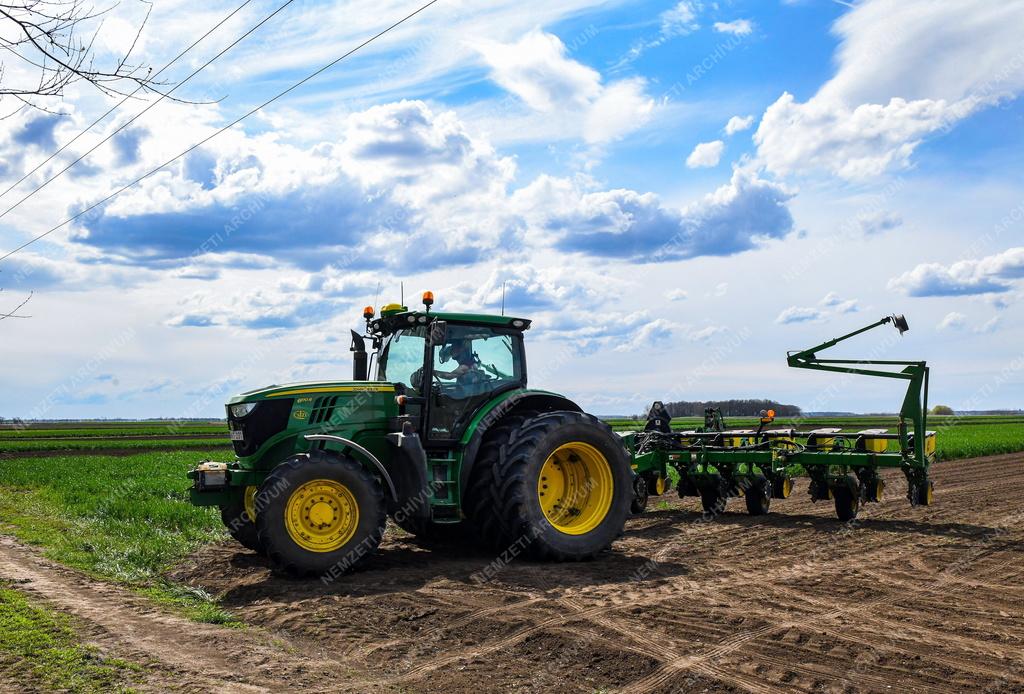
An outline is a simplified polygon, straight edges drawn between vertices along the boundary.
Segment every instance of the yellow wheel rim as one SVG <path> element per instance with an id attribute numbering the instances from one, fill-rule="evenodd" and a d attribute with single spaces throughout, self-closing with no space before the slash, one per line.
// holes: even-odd
<path id="1" fill-rule="evenodd" d="M 782 481 L 781 489 L 782 493 L 782 498 L 786 499 L 791 495 L 793 487 L 793 481 L 787 478 Z"/>
<path id="2" fill-rule="evenodd" d="M 258 489 L 256 486 L 246 486 L 243 495 L 244 511 L 250 522 L 255 522 L 256 518 L 255 496 Z"/>
<path id="3" fill-rule="evenodd" d="M 606 457 L 591 445 L 581 442 L 572 442 L 558 447 L 547 459 L 542 467 L 537 486 L 539 502 L 544 516 L 555 529 L 568 535 L 582 535 L 598 527 L 607 515 L 611 507 L 614 489 L 611 467 Z"/>
<path id="4" fill-rule="evenodd" d="M 666 487 L 666 478 L 658 477 L 655 485 L 655 489 L 656 495 L 661 495 L 665 493 Z"/>
<path id="5" fill-rule="evenodd" d="M 343 547 L 355 534 L 359 519 L 358 505 L 353 493 L 344 485 L 333 480 L 317 479 L 306 483 L 297 488 L 288 499 L 285 510 L 285 521 L 287 530 L 292 540 L 302 548 L 315 552 L 331 552 Z"/>

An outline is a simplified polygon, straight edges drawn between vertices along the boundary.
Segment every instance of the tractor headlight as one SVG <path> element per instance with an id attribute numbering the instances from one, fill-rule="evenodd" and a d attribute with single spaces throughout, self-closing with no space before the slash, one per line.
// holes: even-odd
<path id="1" fill-rule="evenodd" d="M 252 412 L 259 403 L 242 403 L 229 406 L 231 413 L 234 418 L 243 418 Z"/>

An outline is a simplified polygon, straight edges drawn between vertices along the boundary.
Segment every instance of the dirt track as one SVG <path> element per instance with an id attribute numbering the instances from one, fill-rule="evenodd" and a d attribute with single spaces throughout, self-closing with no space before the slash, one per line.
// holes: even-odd
<path id="1" fill-rule="evenodd" d="M 467 550 L 422 548 L 396 534 L 366 570 L 330 585 L 274 579 L 258 556 L 230 547 L 207 548 L 174 572 L 176 578 L 221 595 L 226 606 L 260 629 L 241 631 L 174 623 L 176 657 L 137 645 L 155 666 L 153 685 L 192 676 L 192 688 L 243 691 L 242 683 L 280 690 L 481 692 L 494 690 L 671 692 L 678 691 L 1024 691 L 1024 457 L 1016 455 L 939 464 L 935 469 L 936 505 L 912 509 L 903 497 L 904 481 L 891 475 L 886 501 L 865 508 L 855 529 L 836 522 L 831 504 L 810 504 L 802 485 L 768 517 L 751 518 L 737 499 L 722 517 L 703 523 L 694 500 L 666 496 L 670 507 L 633 519 L 612 552 L 593 562 L 565 565 L 513 562 L 482 585 L 473 580 L 494 558 Z M 56 602 L 96 625 L 97 640 L 114 653 L 138 643 L 152 620 L 166 620 L 128 602 L 121 607 L 131 632 L 118 634 L 120 617 L 103 619 L 66 597 Z M 74 574 L 59 571 L 48 589 L 31 581 L 24 586 L 48 597 Z M 62 588 L 64 595 L 108 590 L 78 578 Z M 237 667 L 216 651 L 252 643 Z M 0 544 L 0 560 L 9 559 L 12 547 Z"/>

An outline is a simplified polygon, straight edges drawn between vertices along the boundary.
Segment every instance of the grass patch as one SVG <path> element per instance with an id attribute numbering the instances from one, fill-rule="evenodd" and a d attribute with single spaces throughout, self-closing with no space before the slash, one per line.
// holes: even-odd
<path id="1" fill-rule="evenodd" d="M 29 600 L 22 593 L 0 584 L 0 678 L 28 689 L 30 684 L 53 690 L 88 693 L 125 692 L 134 691 L 129 687 L 138 677 L 141 667 L 122 660 L 102 657 L 94 649 L 80 645 L 70 618 L 43 605 Z"/>
<path id="2" fill-rule="evenodd" d="M 942 460 L 975 457 L 1017 452 L 1024 450 L 1024 424 L 991 424 L 978 426 L 966 426 L 956 425 L 945 428 L 936 426 L 936 450 L 938 458 Z"/>
<path id="3" fill-rule="evenodd" d="M 162 578 L 164 572 L 202 544 L 228 538 L 216 509 L 195 507 L 189 503 L 186 472 L 203 455 L 187 452 L 154 452 L 114 459 L 101 456 L 61 456 L 0 461 L 0 527 L 11 532 L 22 541 L 42 548 L 45 555 L 53 560 L 129 586 L 200 621 L 223 623 L 232 621 L 230 615 L 219 609 L 209 596 L 175 586 Z M 213 458 L 224 451 L 206 451 Z"/>
<path id="4" fill-rule="evenodd" d="M 0 428 L 0 440 L 22 440 L 36 438 L 86 438 L 91 437 L 104 438 L 134 436 L 213 434 L 227 436 L 228 428 L 226 422 L 208 425 L 156 426 L 120 426 L 69 428 L 59 428 L 49 424 L 32 426 L 21 429 L 11 428 Z"/>
<path id="5" fill-rule="evenodd" d="M 30 439 L 22 440 L 0 439 L 0 452 L 13 452 L 42 450 L 59 452 L 81 450 L 106 449 L 138 449 L 142 450 L 154 448 L 195 449 L 209 449 L 222 445 L 221 449 L 216 452 L 221 456 L 228 455 L 233 456 L 227 436 L 225 435 L 222 442 L 215 438 L 195 439 L 147 439 L 123 438 L 65 438 L 49 440 Z"/>

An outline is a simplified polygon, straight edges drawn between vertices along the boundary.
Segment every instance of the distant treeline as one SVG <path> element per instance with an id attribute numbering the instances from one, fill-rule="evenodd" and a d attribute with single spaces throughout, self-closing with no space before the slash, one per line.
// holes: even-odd
<path id="1" fill-rule="evenodd" d="M 703 416 L 706 408 L 720 408 L 724 416 L 758 416 L 761 411 L 774 410 L 778 418 L 801 416 L 802 412 L 798 406 L 783 404 L 775 401 L 764 399 L 735 399 L 722 401 L 692 402 L 685 401 L 664 403 L 671 417 L 688 417 Z"/>

